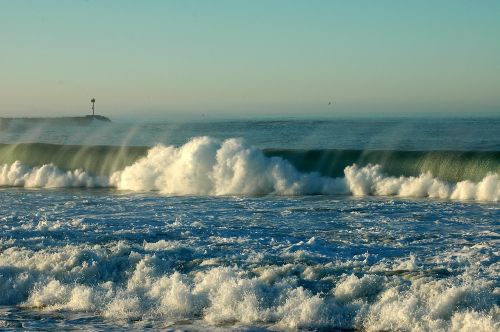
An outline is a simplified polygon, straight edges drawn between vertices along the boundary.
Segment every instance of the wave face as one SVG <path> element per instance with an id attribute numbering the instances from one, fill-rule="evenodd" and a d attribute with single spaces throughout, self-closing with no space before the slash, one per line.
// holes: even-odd
<path id="1" fill-rule="evenodd" d="M 131 147 L 97 146 L 62 145 L 39 143 L 22 143 L 18 144 L 0 144 L 0 163 L 5 164 L 11 164 L 18 161 L 24 165 L 35 167 L 51 164 L 62 170 L 68 171 L 79 169 L 94 175 L 108 175 L 129 165 L 147 153 L 148 148 L 144 147 Z"/>
<path id="2" fill-rule="evenodd" d="M 345 167 L 355 164 L 362 166 L 373 164 L 380 165 L 385 173 L 394 176 L 418 176 L 424 173 L 431 173 L 439 179 L 452 182 L 456 182 L 466 180 L 479 181 L 490 173 L 500 173 L 500 151 L 400 151 L 378 150 L 269 150 L 264 153 L 270 156 L 279 156 L 288 160 L 296 167 L 303 172 L 320 172 L 323 176 L 336 177 L 343 175 Z"/>
<path id="3" fill-rule="evenodd" d="M 301 150 L 279 149 L 264 149 L 263 154 L 268 157 L 280 157 L 288 161 L 298 170 L 304 173 L 317 172 L 326 177 L 339 177 L 344 175 L 344 169 L 348 166 L 355 164 L 362 166 L 373 164 L 380 165 L 385 173 L 392 176 L 416 176 L 429 172 L 439 179 L 452 182 L 456 182 L 466 180 L 479 181 L 490 173 L 500 173 L 500 151 L 402 151 L 380 150 L 343 150 L 325 149 Z M 39 143 L 21 143 L 19 144 L 0 144 L 0 163 L 9 164 L 18 161 L 27 166 L 41 166 L 45 164 L 52 164 L 63 170 L 71 170 L 80 169 L 95 175 L 109 175 L 130 165 L 148 153 L 149 147 L 125 146 L 104 146 L 62 145 Z"/>
<path id="4" fill-rule="evenodd" d="M 396 195 L 402 197 L 426 197 L 446 199 L 496 201 L 500 199 L 499 157 L 497 152 L 425 152 L 341 151 L 310 151 L 302 152 L 282 150 L 263 151 L 246 145 L 239 138 L 222 141 L 208 137 L 197 137 L 179 147 L 159 145 L 153 148 L 133 147 L 124 148 L 100 146 L 88 147 L 36 144 L 5 145 L 1 147 L 4 165 L 0 169 L 0 184 L 6 186 L 39 187 L 115 187 L 121 190 L 142 191 L 156 191 L 172 195 L 263 195 L 268 194 L 291 195 L 324 194 L 383 195 Z M 442 172 L 462 180 L 456 182 L 443 180 Z M 388 169 L 397 174 L 396 168 L 409 175 L 392 176 Z M 475 181 L 467 179 L 467 174 L 474 174 Z M 458 170 L 461 166 L 463 175 L 458 177 Z M 438 178 L 431 170 L 437 168 Z M 331 165 L 330 170 L 326 170 L 324 165 Z M 342 168 L 342 174 L 338 174 L 338 168 Z M 370 164 L 377 160 L 380 164 Z"/>

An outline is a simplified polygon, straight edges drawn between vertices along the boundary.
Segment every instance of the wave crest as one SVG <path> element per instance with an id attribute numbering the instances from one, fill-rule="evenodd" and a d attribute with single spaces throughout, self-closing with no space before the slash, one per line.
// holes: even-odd
<path id="1" fill-rule="evenodd" d="M 344 182 L 340 179 L 334 179 L 320 176 L 319 173 L 300 173 L 288 162 L 278 157 L 266 157 L 261 150 L 245 146 L 240 139 L 229 139 L 223 142 L 207 137 L 200 137 L 193 139 L 184 145 L 178 148 L 170 146 L 157 146 L 149 150 L 147 156 L 121 171 L 115 172 L 111 178 L 111 183 L 120 189 L 133 190 L 157 190 L 166 194 L 182 194 L 227 195 L 233 194 L 250 195 L 260 195 L 272 193 L 284 195 L 340 193 L 345 192 Z"/>
<path id="2" fill-rule="evenodd" d="M 360 196 L 372 195 L 381 196 L 418 197 L 424 197 L 445 199 L 464 200 L 497 201 L 500 199 L 500 178 L 498 174 L 489 174 L 477 183 L 467 180 L 452 184 L 440 180 L 433 177 L 431 173 L 427 172 L 417 177 L 389 177 L 384 174 L 380 165 L 370 165 L 363 167 L 354 165 L 346 167 L 345 172 L 346 180 L 350 191 L 353 195 Z"/>
<path id="3" fill-rule="evenodd" d="M 18 162 L 0 165 L 0 185 L 5 186 L 36 187 L 50 188 L 57 187 L 114 187 L 120 190 L 143 191 L 156 191 L 170 195 L 262 195 L 271 194 L 286 195 L 341 194 L 411 197 L 424 197 L 444 199 L 490 201 L 496 202 L 500 200 L 500 177 L 498 173 L 490 173 L 477 182 L 466 180 L 455 183 L 450 183 L 434 177 L 429 171 L 418 176 L 388 176 L 381 165 L 373 165 L 359 166 L 354 164 L 344 168 L 344 177 L 326 177 L 317 172 L 304 173 L 299 171 L 287 160 L 277 156 L 268 157 L 262 150 L 245 145 L 241 139 L 230 139 L 223 141 L 208 137 L 196 137 L 180 147 L 159 145 L 149 149 L 146 155 L 138 159 L 132 164 L 107 176 L 93 176 L 81 169 L 64 171 L 49 163 L 39 167 L 29 167 Z"/>
<path id="4" fill-rule="evenodd" d="M 65 172 L 51 164 L 47 164 L 40 167 L 29 167 L 20 163 L 18 160 L 11 164 L 0 165 L 0 185 L 4 186 L 8 186 L 32 188 L 50 188 L 73 187 L 105 187 L 109 185 L 108 181 L 106 177 L 94 177 L 79 169 Z"/>

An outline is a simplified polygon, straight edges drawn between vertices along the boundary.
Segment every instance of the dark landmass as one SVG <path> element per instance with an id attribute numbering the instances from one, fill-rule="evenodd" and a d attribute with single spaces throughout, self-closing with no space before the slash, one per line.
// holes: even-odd
<path id="1" fill-rule="evenodd" d="M 13 122 L 19 122 L 25 124 L 37 124 L 41 123 L 62 124 L 67 124 L 86 125 L 91 123 L 94 121 L 111 122 L 110 118 L 100 115 L 86 115 L 88 116 L 70 117 L 20 117 L 0 118 L 0 129 L 6 128 Z"/>

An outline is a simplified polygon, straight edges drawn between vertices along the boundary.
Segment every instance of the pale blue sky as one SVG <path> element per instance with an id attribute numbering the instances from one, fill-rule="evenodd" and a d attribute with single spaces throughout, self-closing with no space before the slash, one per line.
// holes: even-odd
<path id="1" fill-rule="evenodd" d="M 87 111 L 90 97 L 96 97 L 98 111 L 105 114 L 167 115 L 180 112 L 195 114 L 331 114 L 346 112 L 485 112 L 500 112 L 500 1 L 272 1 L 217 1 L 213 0 L 145 1 L 45 1 L 0 0 L 0 116 L 25 115 L 76 115 Z M 328 100 L 334 101 L 334 107 L 327 107 Z"/>

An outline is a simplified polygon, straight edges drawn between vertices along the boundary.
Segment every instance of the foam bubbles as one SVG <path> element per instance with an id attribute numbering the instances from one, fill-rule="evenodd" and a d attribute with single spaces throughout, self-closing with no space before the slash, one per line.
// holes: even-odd
<path id="1" fill-rule="evenodd" d="M 356 317 L 357 322 L 368 331 L 393 330 L 422 331 L 467 331 L 466 326 L 484 326 L 486 331 L 494 331 L 490 329 L 496 324 L 492 314 L 499 309 L 494 304 L 494 297 L 489 294 L 492 289 L 492 284 L 483 280 L 473 281 L 469 283 L 454 285 L 448 280 L 430 280 L 424 278 L 415 280 L 408 285 L 401 283 L 395 287 L 384 287 L 377 300 L 369 306 Z"/>
<path id="2" fill-rule="evenodd" d="M 361 329 L 369 331 L 392 330 L 425 331 L 462 331 L 474 326 L 480 327 L 485 331 L 495 331 L 499 310 L 496 304 L 495 283 L 491 280 L 475 277 L 469 270 L 453 278 L 439 279 L 421 276 L 410 280 L 398 275 L 388 276 L 366 273 L 362 275 L 345 274 L 339 279 L 330 274 L 335 271 L 331 263 L 313 265 L 291 264 L 281 266 L 237 267 L 215 266 L 183 273 L 171 270 L 168 255 L 161 258 L 146 251 L 139 254 L 141 247 L 118 242 L 104 246 L 98 245 L 67 246 L 51 249 L 31 250 L 15 247 L 5 250 L 0 256 L 0 285 L 6 285 L 2 303 L 50 311 L 90 312 L 114 321 L 158 320 L 163 321 L 178 321 L 200 319 L 210 326 L 233 324 L 246 325 L 262 325 L 280 329 Z M 314 291 L 303 286 L 307 279 L 302 279 L 312 267 L 328 277 L 330 290 Z M 168 249 L 163 242 L 154 246 Z M 11 272 L 7 275 L 6 264 L 10 266 Z"/>
<path id="3" fill-rule="evenodd" d="M 0 165 L 0 186 L 10 186 L 51 188 L 66 187 L 115 187 L 120 190 L 139 191 L 158 191 L 167 195 L 267 195 L 351 194 L 357 196 L 374 195 L 378 196 L 425 197 L 443 199 L 489 201 L 496 202 L 500 200 L 500 174 L 489 174 L 477 183 L 467 180 L 456 183 L 448 183 L 434 177 L 429 172 L 416 176 L 387 176 L 380 165 L 369 165 L 362 167 L 352 165 L 345 168 L 343 178 L 331 178 L 322 176 L 318 173 L 301 173 L 287 161 L 279 157 L 266 157 L 260 149 L 247 146 L 239 139 L 230 139 L 223 141 L 208 137 L 196 137 L 180 147 L 159 145 L 150 149 L 145 157 L 119 171 L 114 172 L 109 178 L 101 176 L 94 177 L 81 170 L 63 171 L 50 164 L 31 168 L 24 165 L 17 161 L 12 164 Z"/>
<path id="4" fill-rule="evenodd" d="M 384 174 L 380 165 L 370 165 L 363 167 L 352 165 L 345 168 L 345 180 L 350 191 L 353 195 L 360 196 L 372 195 L 383 196 L 390 196 L 394 195 L 402 197 L 424 197 L 444 199 L 465 200 L 492 201 L 496 202 L 500 200 L 500 179 L 498 174 L 490 174 L 477 184 L 467 180 L 459 182 L 455 184 L 450 184 L 435 178 L 429 173 L 424 173 L 417 177 L 392 177 Z"/>
<path id="5" fill-rule="evenodd" d="M 0 165 L 0 186 L 9 186 L 33 188 L 53 188 L 76 187 L 103 187 L 109 185 L 106 177 L 93 177 L 81 170 L 77 170 L 64 172 L 53 165 L 49 164 L 38 167 L 29 168 L 17 161 L 11 164 Z"/>
<path id="6" fill-rule="evenodd" d="M 122 171 L 114 173 L 111 178 L 111 182 L 119 189 L 141 191 L 156 190 L 165 194 L 200 195 L 260 195 L 273 193 L 283 195 L 345 193 L 344 180 L 323 177 L 316 173 L 303 174 L 297 171 L 289 162 L 277 157 L 268 158 L 258 149 L 245 146 L 241 140 L 233 139 L 221 141 L 207 137 L 197 137 L 178 148 L 170 146 L 157 146 L 148 151 L 148 155 Z"/>

